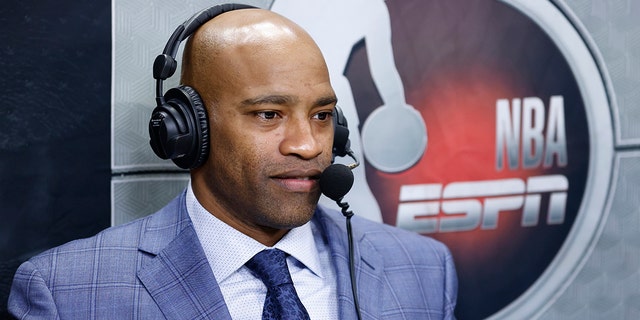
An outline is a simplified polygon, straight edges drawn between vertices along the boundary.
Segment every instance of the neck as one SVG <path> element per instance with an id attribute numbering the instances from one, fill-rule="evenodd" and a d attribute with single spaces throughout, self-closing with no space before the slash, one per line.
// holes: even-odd
<path id="1" fill-rule="evenodd" d="M 197 185 L 192 184 L 192 190 L 198 202 L 211 214 L 221 221 L 233 228 L 264 245 L 272 248 L 290 229 L 281 229 L 265 226 L 256 223 L 252 223 L 235 214 L 228 208 L 224 207 L 211 196 L 206 188 L 202 188 Z"/>

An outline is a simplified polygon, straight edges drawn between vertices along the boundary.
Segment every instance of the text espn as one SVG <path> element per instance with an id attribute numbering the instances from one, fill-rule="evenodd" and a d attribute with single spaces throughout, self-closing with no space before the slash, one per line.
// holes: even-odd
<path id="1" fill-rule="evenodd" d="M 560 224 L 564 222 L 568 185 L 568 180 L 564 175 L 530 176 L 526 181 L 516 178 L 479 181 L 457 182 L 450 183 L 445 186 L 438 184 L 405 185 L 401 187 L 396 226 L 420 233 L 467 231 L 477 229 L 496 229 L 498 225 L 498 217 L 501 212 L 522 209 L 521 226 L 536 226 L 539 221 L 541 203 L 543 195 L 548 194 L 549 200 L 547 219 L 547 224 Z"/>

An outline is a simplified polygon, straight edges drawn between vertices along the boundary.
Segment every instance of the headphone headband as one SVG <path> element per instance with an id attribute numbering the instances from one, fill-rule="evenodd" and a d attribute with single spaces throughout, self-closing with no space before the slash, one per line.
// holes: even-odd
<path id="1" fill-rule="evenodd" d="M 177 68 L 176 56 L 180 45 L 184 40 L 194 33 L 197 29 L 210 20 L 221 14 L 231 11 L 242 9 L 249 9 L 257 7 L 243 4 L 229 3 L 215 6 L 205 9 L 195 14 L 177 27 L 170 37 L 166 44 L 162 53 L 156 57 L 153 66 L 153 76 L 156 80 L 156 101 L 158 106 L 164 104 L 163 93 L 163 82 L 174 74 Z"/>

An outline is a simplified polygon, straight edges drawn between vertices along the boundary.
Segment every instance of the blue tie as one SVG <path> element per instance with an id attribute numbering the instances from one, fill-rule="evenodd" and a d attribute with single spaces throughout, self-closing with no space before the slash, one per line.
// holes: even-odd
<path id="1" fill-rule="evenodd" d="M 289 320 L 310 319 L 308 314 L 304 306 L 301 302 L 295 290 L 286 262 L 286 253 L 278 249 L 268 249 L 260 252 L 247 262 L 246 265 L 257 277 L 261 279 L 267 288 L 267 292 L 263 309 L 262 320 L 269 320 L 276 319 L 285 320 Z"/>

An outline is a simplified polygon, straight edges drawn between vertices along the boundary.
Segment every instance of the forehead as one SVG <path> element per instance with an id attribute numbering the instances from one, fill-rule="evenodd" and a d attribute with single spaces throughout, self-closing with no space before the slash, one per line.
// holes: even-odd
<path id="1" fill-rule="evenodd" d="M 227 72 L 223 73 L 227 79 L 218 84 L 223 97 L 229 97 L 238 101 L 248 101 L 265 96 L 279 96 L 281 100 L 273 104 L 295 104 L 310 100 L 327 99 L 335 99 L 335 94 L 329 80 L 328 73 L 323 65 L 313 64 L 306 61 L 296 61 L 290 57 L 282 56 L 268 55 L 251 60 L 240 60 L 238 64 L 232 63 L 225 65 Z"/>
<path id="2" fill-rule="evenodd" d="M 272 94 L 298 95 L 303 96 L 334 95 L 330 83 L 328 69 L 320 51 L 314 42 L 306 35 L 301 36 L 286 30 L 283 31 L 267 24 L 256 26 L 257 30 L 262 30 L 262 35 L 246 35 L 252 29 L 245 29 L 229 31 L 225 36 L 231 39 L 231 33 L 239 34 L 238 41 L 227 43 L 216 50 L 214 54 L 209 54 L 201 66 L 199 72 L 206 81 L 208 87 L 218 91 L 218 95 L 233 95 L 237 98 L 263 94 L 267 91 Z"/>

